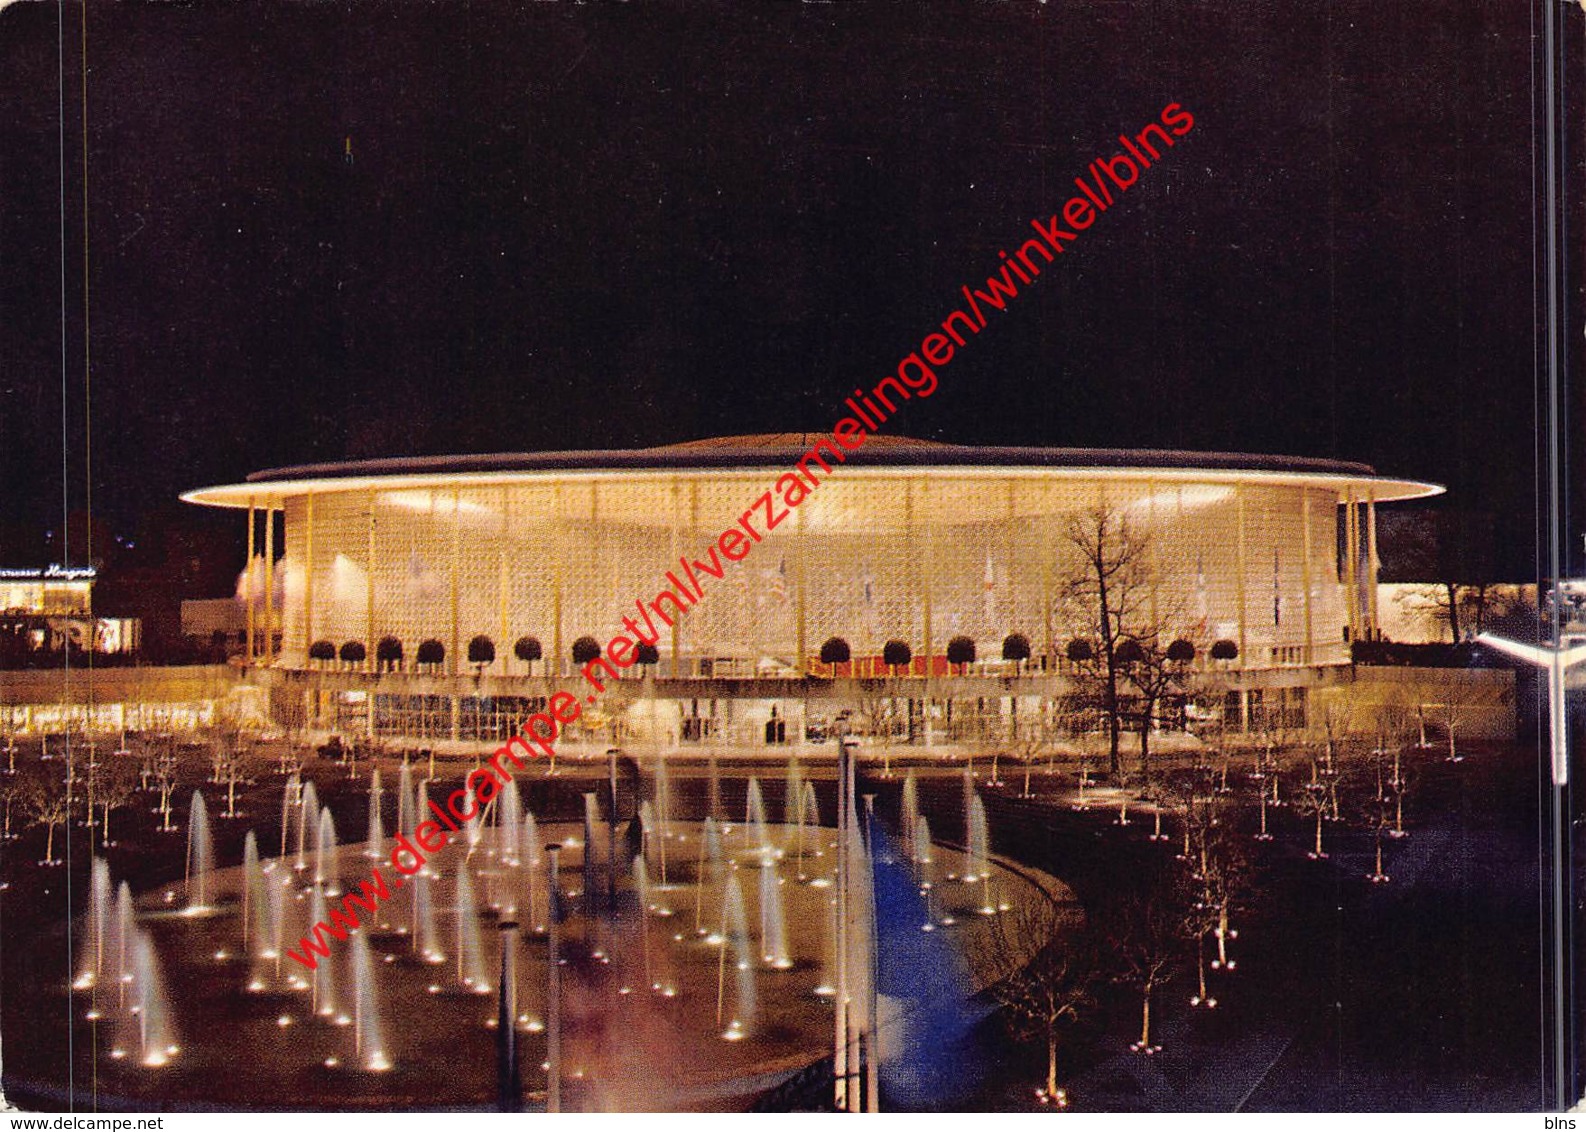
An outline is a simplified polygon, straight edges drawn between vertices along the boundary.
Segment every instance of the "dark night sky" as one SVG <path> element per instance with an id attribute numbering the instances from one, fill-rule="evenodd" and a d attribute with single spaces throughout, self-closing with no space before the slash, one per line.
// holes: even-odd
<path id="1" fill-rule="evenodd" d="M 828 428 L 843 394 L 886 373 L 1039 217 L 1052 214 L 1089 160 L 1178 100 L 1196 114 L 1196 130 L 1022 300 L 942 371 L 942 390 L 896 419 L 896 432 L 957 442 L 1229 449 L 1344 458 L 1451 485 L 1450 503 L 1491 529 L 1509 575 L 1527 574 L 1533 538 L 1532 12 L 1516 2 L 1293 4 L 1230 0 L 1201 4 L 1054 0 L 1051 4 L 464 5 L 103 4 L 88 10 L 87 164 L 94 513 L 118 535 L 167 520 L 178 491 L 283 463 L 350 456 L 647 445 L 725 433 Z M 56 6 L 23 2 L 0 12 L 0 533 L 0 559 L 30 561 L 61 506 L 61 167 Z M 68 453 L 73 507 L 83 498 L 81 9 L 64 9 Z"/>

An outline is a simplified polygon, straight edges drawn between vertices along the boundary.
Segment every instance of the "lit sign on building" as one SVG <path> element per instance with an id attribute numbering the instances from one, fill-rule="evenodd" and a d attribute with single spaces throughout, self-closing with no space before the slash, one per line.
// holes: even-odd
<path id="1" fill-rule="evenodd" d="M 0 567 L 0 581 L 59 581 L 70 582 L 93 581 L 98 574 L 93 566 L 64 566 L 60 564 L 52 564 L 46 567 L 24 568 Z"/>

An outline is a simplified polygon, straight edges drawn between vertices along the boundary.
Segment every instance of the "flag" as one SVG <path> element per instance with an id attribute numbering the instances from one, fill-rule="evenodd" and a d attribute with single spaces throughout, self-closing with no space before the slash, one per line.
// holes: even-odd
<path id="1" fill-rule="evenodd" d="M 1204 566 L 1203 554 L 1197 550 L 1196 562 L 1195 591 L 1196 610 L 1199 628 L 1204 630 L 1209 614 L 1208 586 Z"/>
<path id="2" fill-rule="evenodd" d="M 412 593 L 421 598 L 435 598 L 443 592 L 444 586 L 438 573 L 431 568 L 423 556 L 415 549 L 410 555 L 407 565 L 407 586 Z"/>
<path id="3" fill-rule="evenodd" d="M 748 570 L 739 564 L 732 572 L 733 576 L 733 583 L 738 601 L 743 602 L 747 600 L 749 593 Z"/>
<path id="4" fill-rule="evenodd" d="M 788 595 L 786 573 L 786 561 L 784 556 L 781 560 L 777 569 L 770 576 L 767 589 L 773 605 L 780 606 L 787 605 Z"/>
<path id="5" fill-rule="evenodd" d="M 985 568 L 983 577 L 984 603 L 984 621 L 989 626 L 994 624 L 996 619 L 995 610 L 996 599 L 995 594 L 995 573 L 991 557 L 988 552 L 985 561 Z"/>
<path id="6" fill-rule="evenodd" d="M 1282 601 L 1280 586 L 1280 551 L 1274 547 L 1273 566 L 1273 623 L 1275 627 L 1281 625 L 1281 605 Z"/>
<path id="7" fill-rule="evenodd" d="M 877 632 L 874 581 L 870 563 L 865 561 L 861 563 L 858 583 L 859 589 L 861 622 L 867 638 L 873 638 Z"/>

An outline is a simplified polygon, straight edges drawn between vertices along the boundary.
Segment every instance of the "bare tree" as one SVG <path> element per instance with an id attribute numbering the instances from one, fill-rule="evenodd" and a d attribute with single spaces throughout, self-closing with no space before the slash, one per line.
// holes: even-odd
<path id="1" fill-rule="evenodd" d="M 1037 720 L 1026 723 L 1018 730 L 1010 729 L 1012 736 L 1009 745 L 1009 754 L 1021 763 L 1023 771 L 1022 797 L 1031 798 L 1031 777 L 1033 768 L 1043 756 L 1050 757 L 1054 738 L 1045 720 Z"/>
<path id="2" fill-rule="evenodd" d="M 1238 965 L 1228 952 L 1228 944 L 1237 937 L 1237 931 L 1232 925 L 1232 916 L 1240 907 L 1249 885 L 1250 861 L 1241 845 L 1235 841 L 1226 826 L 1213 825 L 1201 879 L 1204 900 L 1215 913 L 1213 932 L 1218 957 L 1212 961 L 1212 968 L 1230 972 Z"/>
<path id="3" fill-rule="evenodd" d="M 235 735 L 222 737 L 217 744 L 217 767 L 218 781 L 224 783 L 227 789 L 227 805 L 221 816 L 232 819 L 241 816 L 236 809 L 236 795 L 238 782 L 242 780 L 246 751 L 240 732 Z"/>
<path id="4" fill-rule="evenodd" d="M 171 832 L 175 828 L 171 822 L 172 809 L 171 800 L 177 784 L 178 760 L 174 738 L 166 737 L 156 749 L 153 764 L 153 774 L 159 798 L 158 811 L 163 818 L 159 828 L 163 832 Z"/>
<path id="5" fill-rule="evenodd" d="M 18 802 L 21 791 L 21 781 L 17 776 L 0 776 L 0 804 L 3 804 L 3 827 L 0 827 L 0 841 L 9 841 L 13 838 L 12 827 L 13 806 Z"/>
<path id="6" fill-rule="evenodd" d="M 1441 702 L 1434 705 L 1434 719 L 1444 728 L 1447 745 L 1447 761 L 1457 763 L 1463 761 L 1464 756 L 1459 753 L 1456 736 L 1460 726 L 1466 722 L 1470 712 L 1467 686 L 1463 678 L 1464 669 L 1438 669 L 1435 681 L 1438 688 Z"/>
<path id="7" fill-rule="evenodd" d="M 1376 749 L 1384 752 L 1393 750 L 1404 743 L 1415 727 L 1414 712 L 1405 696 L 1401 692 L 1393 691 L 1367 709 L 1368 731 L 1374 736 Z"/>
<path id="8" fill-rule="evenodd" d="M 17 746 L 16 741 L 18 730 L 16 722 L 16 708 L 12 705 L 7 705 L 4 710 L 5 727 L 4 725 L 6 765 L 5 774 L 11 776 L 16 775 L 16 767 L 15 763 Z"/>
<path id="9" fill-rule="evenodd" d="M 1124 674 L 1139 694 L 1139 774 L 1148 782 L 1151 774 L 1149 760 L 1149 738 L 1156 725 L 1163 721 L 1162 709 L 1171 694 L 1185 689 L 1195 651 L 1186 640 L 1162 641 L 1160 627 L 1151 625 L 1141 635 L 1130 637 L 1120 647 L 1116 657 Z"/>
<path id="10" fill-rule="evenodd" d="M 1007 1021 L 1016 1039 L 1043 1043 L 1047 1053 L 1044 1098 L 1060 1104 L 1063 1096 L 1057 1085 L 1058 1055 L 1065 1030 L 1096 1004 L 1094 989 L 1102 974 L 1095 939 L 1086 929 L 1064 932 L 1079 925 L 1050 899 L 1021 901 L 1006 913 L 993 918 L 993 930 L 980 959 L 983 973 L 1006 1012 Z"/>
<path id="11" fill-rule="evenodd" d="M 1339 749 L 1342 745 L 1355 731 L 1356 715 L 1353 703 L 1340 698 L 1330 698 L 1320 706 L 1315 726 L 1316 737 L 1320 741 L 1323 758 L 1323 773 L 1328 776 L 1337 774 Z"/>
<path id="12" fill-rule="evenodd" d="M 1121 720 L 1119 687 L 1122 674 L 1117 652 L 1143 618 L 1149 602 L 1148 545 L 1144 537 L 1133 530 L 1125 512 L 1103 505 L 1072 518 L 1065 532 L 1066 541 L 1078 554 L 1081 569 L 1067 583 L 1065 597 L 1073 612 L 1075 623 L 1096 642 L 1089 659 L 1077 660 L 1080 674 L 1097 691 L 1108 730 L 1110 772 L 1118 775 Z"/>
<path id="13" fill-rule="evenodd" d="M 115 844 L 110 837 L 110 817 L 112 810 L 122 807 L 132 800 L 136 792 L 136 772 L 126 760 L 113 758 L 100 775 L 96 800 L 101 809 L 101 846 L 107 848 Z"/>
<path id="14" fill-rule="evenodd" d="M 44 858 L 38 863 L 42 865 L 58 865 L 62 862 L 54 856 L 53 841 L 56 828 L 67 821 L 71 813 L 70 800 L 64 778 L 52 774 L 42 768 L 25 776 L 21 790 L 23 807 L 32 824 L 46 826 L 47 834 Z"/>
<path id="15" fill-rule="evenodd" d="M 1185 916 L 1181 890 L 1172 882 L 1164 882 L 1124 898 L 1111 912 L 1107 926 L 1107 947 L 1118 963 L 1119 980 L 1135 989 L 1141 996 L 1141 1032 L 1139 1041 L 1131 1045 L 1130 1049 L 1149 1054 L 1157 1052 L 1161 1047 L 1152 1043 L 1151 1009 L 1154 992 L 1172 979 L 1184 928 Z"/>
<path id="16" fill-rule="evenodd" d="M 894 712 L 895 702 L 891 696 L 879 694 L 866 686 L 877 682 L 867 680 L 854 681 L 859 690 L 853 702 L 855 715 L 860 719 L 861 733 L 876 738 L 888 737 Z"/>
<path id="17" fill-rule="evenodd" d="M 1324 847 L 1323 834 L 1324 822 L 1330 816 L 1331 804 L 1327 784 L 1319 780 L 1314 780 L 1305 785 L 1298 797 L 1298 808 L 1302 814 L 1314 818 L 1315 826 L 1314 847 L 1307 855 L 1314 860 L 1325 859 L 1328 855 Z"/>
<path id="18" fill-rule="evenodd" d="M 1384 779 L 1385 751 L 1379 746 L 1373 750 L 1373 767 L 1376 783 L 1375 793 L 1361 792 L 1358 799 L 1358 810 L 1364 825 L 1372 831 L 1374 844 L 1374 869 L 1366 878 L 1373 883 L 1385 883 L 1391 878 L 1384 870 L 1383 842 L 1391 833 L 1397 788 L 1391 794 Z"/>
<path id="19" fill-rule="evenodd" d="M 1217 910 L 1202 892 L 1196 896 L 1190 904 L 1183 921 L 1183 929 L 1193 945 L 1196 961 L 1197 989 L 1190 999 L 1190 1006 L 1209 1009 L 1217 1007 L 1217 999 L 1209 989 L 1206 950 L 1206 938 L 1215 930 L 1217 923 Z"/>

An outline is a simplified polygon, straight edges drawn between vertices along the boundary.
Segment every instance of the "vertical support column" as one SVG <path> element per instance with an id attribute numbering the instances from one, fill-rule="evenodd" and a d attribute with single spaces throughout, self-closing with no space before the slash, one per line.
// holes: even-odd
<path id="1" fill-rule="evenodd" d="M 1242 670 L 1251 667 L 1248 652 L 1247 621 L 1247 553 L 1246 530 L 1246 496 L 1242 486 L 1235 486 L 1237 532 L 1236 538 L 1237 600 L 1239 665 Z"/>
<path id="2" fill-rule="evenodd" d="M 1310 492 L 1308 488 L 1301 488 L 1301 505 L 1303 553 L 1302 568 L 1304 631 L 1305 635 L 1305 660 L 1307 664 L 1315 663 L 1315 645 L 1312 601 L 1313 573 L 1312 555 L 1313 551 L 1313 538 L 1311 526 Z"/>
<path id="3" fill-rule="evenodd" d="M 276 621 L 274 610 L 274 511 L 267 501 L 265 509 L 265 550 L 263 576 L 264 598 L 264 633 L 265 639 L 263 652 L 266 664 L 273 662 Z"/>
<path id="4" fill-rule="evenodd" d="M 674 616 L 671 631 L 672 670 L 675 679 L 687 675 L 681 671 L 680 660 L 680 641 L 683 617 Z M 689 484 L 689 509 L 688 530 L 691 543 L 698 537 L 698 484 L 691 480 Z"/>
<path id="5" fill-rule="evenodd" d="M 366 565 L 365 656 L 362 667 L 365 673 L 374 673 L 377 669 L 375 627 L 376 520 L 375 515 L 377 492 L 371 489 L 368 496 Z M 366 714 L 366 735 L 372 743 L 376 735 L 376 708 L 377 694 L 371 682 L 367 682 L 365 692 Z"/>
<path id="6" fill-rule="evenodd" d="M 1354 495 L 1352 489 L 1344 493 L 1344 538 L 1345 546 L 1344 581 L 1346 592 L 1346 609 L 1350 643 L 1359 639 L 1359 598 L 1357 570 L 1358 566 L 1358 543 L 1355 523 L 1356 515 Z"/>
<path id="7" fill-rule="evenodd" d="M 1156 512 L 1157 485 L 1149 479 L 1146 483 L 1147 499 L 1147 525 L 1146 542 L 1150 581 L 1149 592 L 1149 624 L 1153 629 L 1160 630 L 1159 613 L 1160 567 L 1161 561 Z"/>
<path id="8" fill-rule="evenodd" d="M 254 498 L 250 496 L 247 505 L 247 564 L 244 577 L 246 615 L 245 650 L 247 665 L 251 668 L 256 658 L 255 638 L 256 624 L 256 598 L 255 594 L 256 580 L 255 566 L 256 548 L 256 511 Z"/>
<path id="9" fill-rule="evenodd" d="M 498 630 L 497 654 L 503 674 L 510 669 L 511 644 L 509 619 L 509 592 L 508 543 L 510 527 L 511 488 L 503 485 L 500 497 L 501 522 L 498 540 Z"/>
<path id="10" fill-rule="evenodd" d="M 1018 591 L 1019 561 L 1017 537 L 1017 481 L 1011 478 L 1007 482 L 1006 514 L 1007 536 L 1004 544 L 1007 566 L 1008 591 L 1005 605 L 1008 612 L 1008 623 L 1001 635 L 1005 636 L 1018 630 Z M 991 629 L 994 634 L 999 631 L 999 626 L 993 625 Z"/>
<path id="11" fill-rule="evenodd" d="M 1366 580 L 1367 592 L 1366 596 L 1369 621 L 1369 637 L 1374 640 L 1380 638 L 1380 628 L 1378 598 L 1378 577 L 1380 569 L 1376 535 L 1374 487 L 1368 487 L 1365 516 L 1367 547 L 1366 552 L 1367 576 Z"/>
<path id="12" fill-rule="evenodd" d="M 930 659 L 934 652 L 932 583 L 933 579 L 933 543 L 929 526 L 921 530 L 916 529 L 914 498 L 915 484 L 911 480 L 905 494 L 905 526 L 913 583 L 921 595 L 922 605 L 922 644 L 927 661 L 926 672 L 927 679 L 931 674 Z M 917 486 L 923 498 L 928 487 L 923 481 Z M 923 543 L 915 553 L 916 538 Z M 929 513 L 928 502 L 922 498 L 922 504 Z"/>
<path id="13" fill-rule="evenodd" d="M 305 548 L 302 625 L 303 629 L 303 659 L 306 666 L 308 651 L 313 644 L 314 612 L 314 534 L 314 494 L 310 492 L 306 495 L 305 510 Z"/>
<path id="14" fill-rule="evenodd" d="M 368 499 L 367 527 L 365 615 L 365 640 L 366 652 L 363 666 L 366 673 L 377 670 L 375 629 L 376 625 L 375 610 L 376 534 L 376 520 L 375 513 L 377 493 L 371 488 Z M 369 693 L 372 702 L 372 689 Z"/>
<path id="15" fill-rule="evenodd" d="M 563 673 L 563 666 L 565 662 L 563 643 L 564 639 L 563 613 L 565 577 L 564 547 L 565 541 L 560 525 L 562 513 L 562 489 L 559 483 L 553 486 L 552 529 L 553 563 L 553 661 L 547 667 L 547 675 L 559 678 Z"/>
<path id="16" fill-rule="evenodd" d="M 931 715 L 934 685 L 934 650 L 932 585 L 934 578 L 934 543 L 932 527 L 927 524 L 921 533 L 923 545 L 918 554 L 913 551 L 916 535 L 914 498 L 914 482 L 910 480 L 905 495 L 905 517 L 906 545 L 909 549 L 910 569 L 922 598 L 922 641 L 925 660 L 923 711 L 924 743 L 929 749 L 933 738 Z M 923 479 L 919 484 L 923 510 L 929 516 L 928 485 Z"/>
<path id="17" fill-rule="evenodd" d="M 796 599 L 795 604 L 796 630 L 795 651 L 797 672 L 802 679 L 807 669 L 807 651 L 806 558 L 807 544 L 802 510 L 795 510 L 795 577 Z"/>
<path id="18" fill-rule="evenodd" d="M 460 672 L 460 569 L 461 547 L 461 489 L 453 489 L 452 542 L 449 578 L 450 618 L 449 675 L 456 676 Z"/>
<path id="19" fill-rule="evenodd" d="M 1049 672 L 1054 669 L 1056 661 L 1056 644 L 1054 636 L 1053 615 L 1053 576 L 1054 566 L 1051 560 L 1054 549 L 1049 546 L 1042 549 L 1042 612 L 1045 662 L 1044 671 Z"/>
<path id="20" fill-rule="evenodd" d="M 460 646 L 460 568 L 461 546 L 461 489 L 454 489 L 452 493 L 453 499 L 451 560 L 449 569 L 450 639 L 447 670 L 452 677 L 456 677 L 461 669 Z M 448 695 L 450 710 L 450 737 L 453 742 L 460 740 L 460 694 L 454 681 Z"/>

